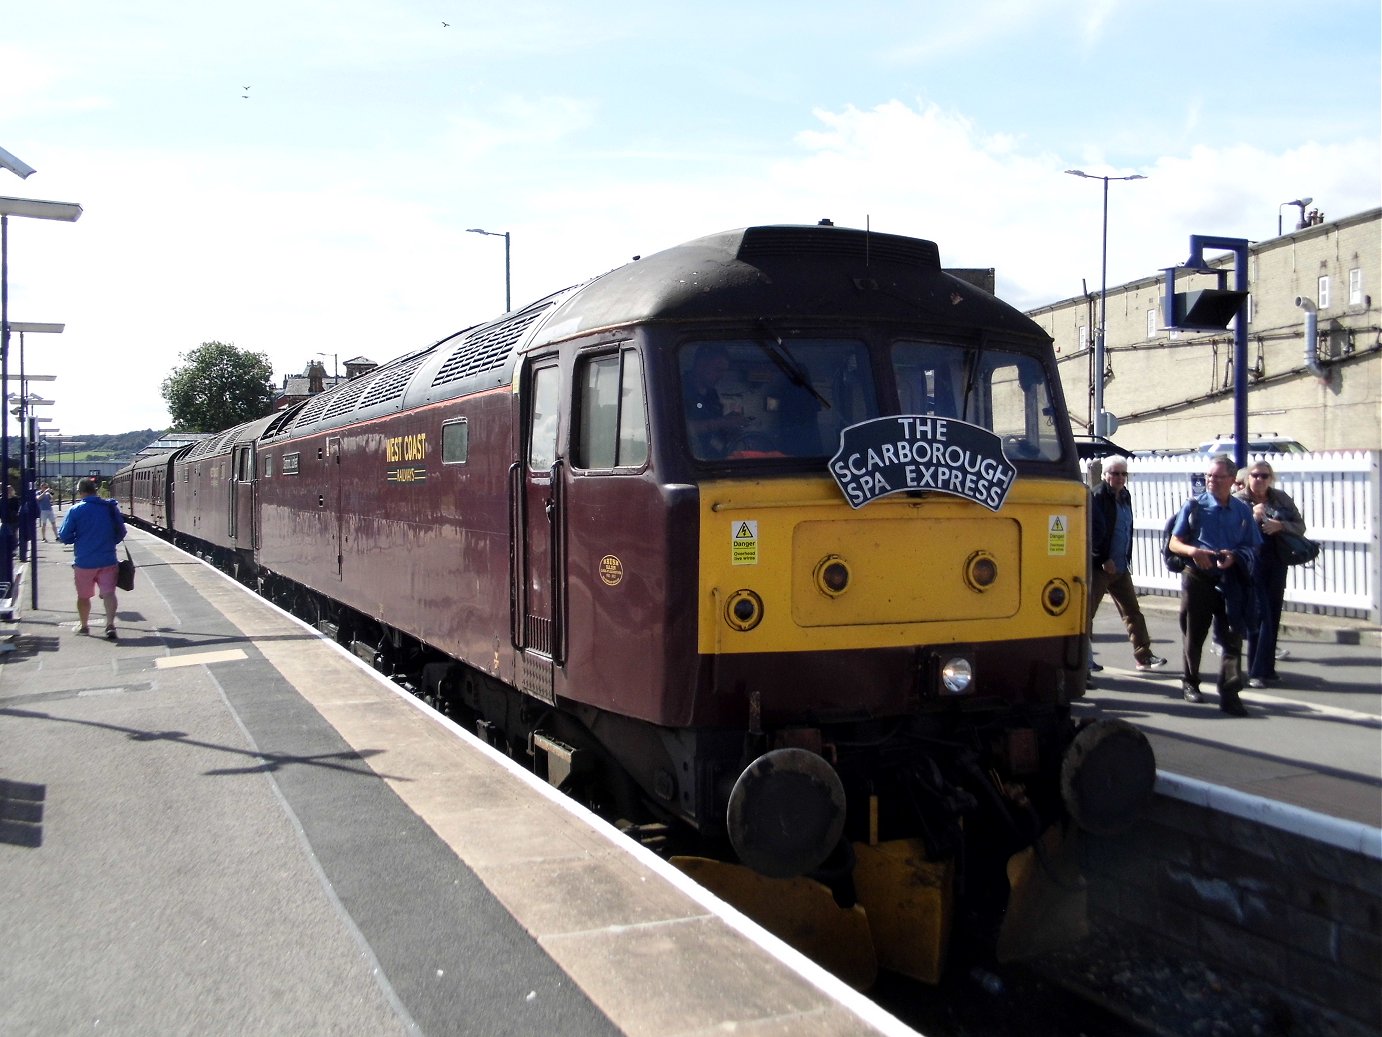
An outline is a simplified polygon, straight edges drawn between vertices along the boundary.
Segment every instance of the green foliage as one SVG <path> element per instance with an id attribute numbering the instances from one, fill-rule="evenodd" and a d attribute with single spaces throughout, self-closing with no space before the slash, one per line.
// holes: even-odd
<path id="1" fill-rule="evenodd" d="M 273 399 L 272 366 L 266 354 L 240 350 L 232 344 L 209 341 L 181 355 L 182 365 L 175 368 L 163 382 L 161 391 L 176 428 L 192 432 L 216 432 L 264 415 L 270 411 Z"/>
<path id="2" fill-rule="evenodd" d="M 66 448 L 63 452 L 65 457 L 71 457 L 75 460 L 122 460 L 130 457 L 162 436 L 162 430 L 146 429 L 116 434 L 84 434 L 61 438 L 63 442 L 74 442 L 82 445 L 72 448 Z M 49 456 L 56 461 L 58 449 L 54 446 L 49 448 Z"/>

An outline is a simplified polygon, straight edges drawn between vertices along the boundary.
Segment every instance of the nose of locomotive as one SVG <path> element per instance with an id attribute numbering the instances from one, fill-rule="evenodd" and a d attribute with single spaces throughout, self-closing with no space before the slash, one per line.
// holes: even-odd
<path id="1" fill-rule="evenodd" d="M 731 793 L 727 812 L 728 836 L 741 861 L 755 871 L 772 878 L 787 878 L 809 873 L 821 865 L 840 840 L 845 824 L 845 791 L 837 773 L 822 756 L 801 748 L 782 748 L 760 755 L 738 777 Z"/>

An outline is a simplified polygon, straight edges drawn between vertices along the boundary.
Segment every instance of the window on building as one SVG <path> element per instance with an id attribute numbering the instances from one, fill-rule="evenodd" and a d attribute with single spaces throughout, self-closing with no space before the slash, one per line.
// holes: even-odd
<path id="1" fill-rule="evenodd" d="M 1156 337 L 1158 328 L 1158 315 L 1155 307 L 1146 311 L 1146 339 L 1152 339 Z"/>
<path id="2" fill-rule="evenodd" d="M 1089 339 L 1089 326 L 1081 324 L 1078 330 L 1078 349 L 1081 351 L 1087 350 L 1090 346 Z"/>
<path id="3" fill-rule="evenodd" d="M 1330 304 L 1330 280 L 1329 276 L 1321 276 L 1318 280 L 1317 303 L 1318 309 L 1323 310 L 1328 308 Z"/>
<path id="4" fill-rule="evenodd" d="M 1349 272 L 1349 305 L 1361 305 L 1363 302 L 1363 287 L 1362 272 L 1361 268 L 1352 268 Z"/>

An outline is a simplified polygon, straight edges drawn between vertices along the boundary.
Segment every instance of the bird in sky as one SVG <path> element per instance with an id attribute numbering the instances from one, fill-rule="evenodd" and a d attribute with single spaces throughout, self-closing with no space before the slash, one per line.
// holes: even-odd
<path id="1" fill-rule="evenodd" d="M 443 27 L 449 27 L 450 23 L 443 21 L 442 24 Z"/>

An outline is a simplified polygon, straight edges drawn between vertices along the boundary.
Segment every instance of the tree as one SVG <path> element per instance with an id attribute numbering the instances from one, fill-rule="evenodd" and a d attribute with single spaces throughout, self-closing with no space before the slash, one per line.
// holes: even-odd
<path id="1" fill-rule="evenodd" d="M 175 368 L 163 382 L 161 390 L 175 427 L 190 432 L 217 432 L 268 413 L 273 402 L 272 366 L 266 354 L 240 350 L 232 344 L 210 341 L 181 355 L 182 365 Z"/>

